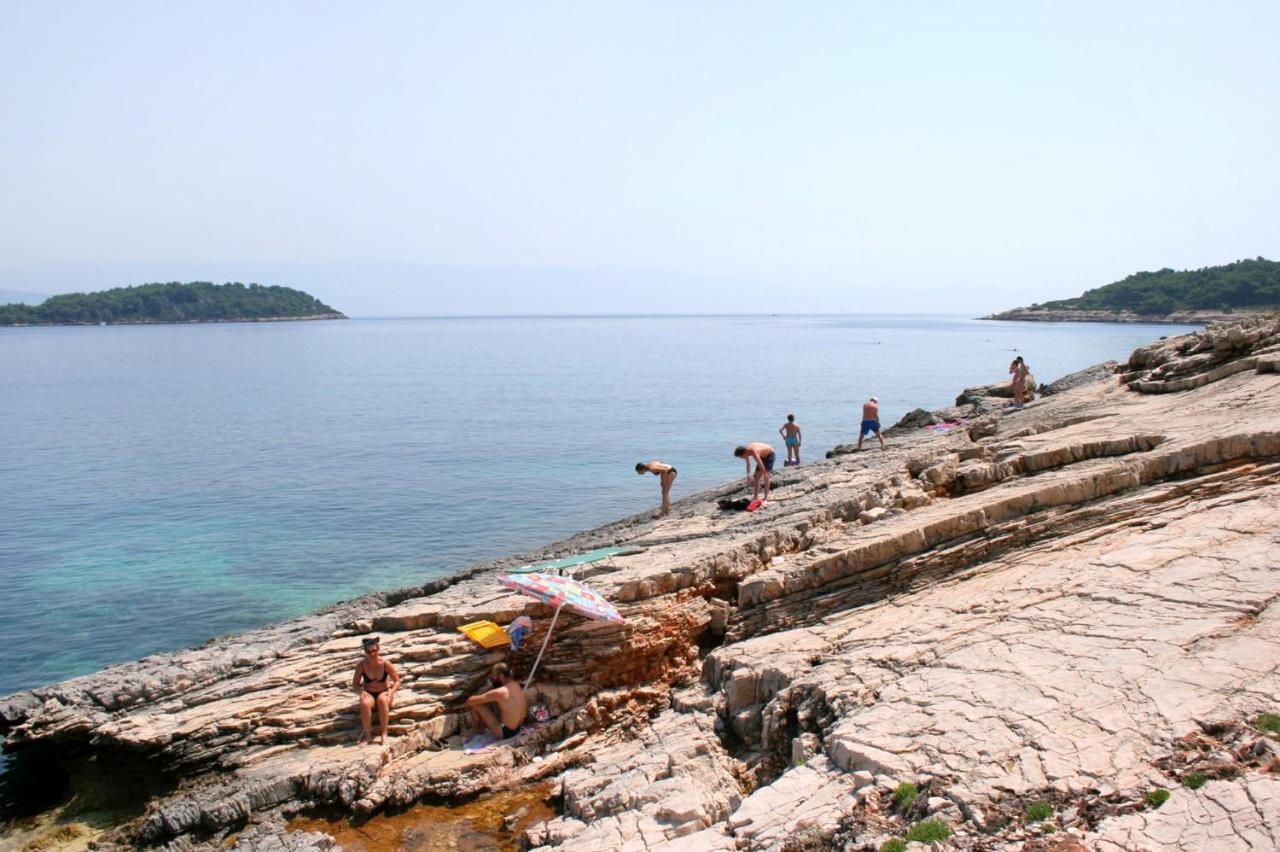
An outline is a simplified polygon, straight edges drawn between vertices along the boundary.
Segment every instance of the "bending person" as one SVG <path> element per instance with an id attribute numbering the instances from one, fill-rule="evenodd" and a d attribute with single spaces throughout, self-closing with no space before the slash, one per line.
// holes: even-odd
<path id="1" fill-rule="evenodd" d="M 499 740 L 512 738 L 518 733 L 527 712 L 526 698 L 518 681 L 512 677 L 509 667 L 503 662 L 493 666 L 490 673 L 490 689 L 467 699 L 466 704 L 470 714 L 474 732 L 487 730 Z"/>
<path id="2" fill-rule="evenodd" d="M 652 473 L 658 476 L 660 481 L 662 502 L 659 517 L 665 517 L 669 514 L 670 504 L 670 490 L 678 474 L 676 468 L 664 462 L 652 460 L 646 463 L 639 463 L 635 464 L 635 470 L 638 475 L 643 475 L 647 473 Z"/>
<path id="3" fill-rule="evenodd" d="M 376 637 L 367 637 L 362 641 L 364 656 L 357 665 L 352 682 L 352 689 L 359 694 L 359 707 L 362 726 L 361 744 L 372 742 L 371 721 L 373 707 L 377 707 L 379 717 L 381 744 L 386 745 L 389 713 L 395 693 L 400 686 L 401 680 L 399 673 L 391 662 L 380 657 L 380 640 Z"/>
<path id="4" fill-rule="evenodd" d="M 775 451 L 769 444 L 761 442 L 753 442 L 743 446 L 735 447 L 734 456 L 743 459 L 746 465 L 746 474 L 748 481 L 752 483 L 753 489 L 753 501 L 758 498 L 767 501 L 770 493 L 771 475 L 776 457 Z M 754 474 L 752 474 L 751 465 L 752 458 L 757 462 Z M 762 479 L 764 487 L 764 497 L 760 498 L 760 490 Z"/>

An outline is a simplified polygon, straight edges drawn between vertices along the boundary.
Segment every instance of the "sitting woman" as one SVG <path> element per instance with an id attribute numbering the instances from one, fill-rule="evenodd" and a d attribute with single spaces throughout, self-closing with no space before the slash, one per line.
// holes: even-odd
<path id="1" fill-rule="evenodd" d="M 358 693 L 362 729 L 361 744 L 372 742 L 371 719 L 373 707 L 377 706 L 380 725 L 381 744 L 386 745 L 389 713 L 394 695 L 400 684 L 400 676 L 392 663 L 379 657 L 380 647 L 379 638 L 367 637 L 362 641 L 364 656 L 357 665 L 352 683 L 352 689 Z"/>

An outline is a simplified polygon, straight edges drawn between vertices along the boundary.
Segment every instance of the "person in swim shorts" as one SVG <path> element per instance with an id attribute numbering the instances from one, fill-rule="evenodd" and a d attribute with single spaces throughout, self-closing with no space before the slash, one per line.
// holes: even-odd
<path id="1" fill-rule="evenodd" d="M 653 473 L 659 477 L 662 497 L 662 503 L 659 517 L 665 517 L 669 514 L 670 504 L 670 490 L 678 474 L 676 468 L 664 462 L 652 460 L 646 463 L 637 463 L 634 468 L 637 474 Z"/>
<path id="2" fill-rule="evenodd" d="M 795 423 L 795 414 L 787 414 L 787 421 L 779 428 L 779 434 L 783 437 L 787 452 L 787 458 L 784 462 L 784 466 L 800 465 L 800 448 L 802 444 L 802 436 L 801 427 Z"/>
<path id="3" fill-rule="evenodd" d="M 864 437 L 869 433 L 874 432 L 879 441 L 881 449 L 886 449 L 880 426 L 878 408 L 878 399 L 873 396 L 863 405 L 861 426 L 857 444 L 857 450 L 861 450 Z"/>
<path id="4" fill-rule="evenodd" d="M 501 740 L 509 739 L 517 735 L 527 713 L 527 702 L 522 687 L 512 675 L 509 667 L 504 662 L 493 666 L 490 672 L 490 689 L 467 699 L 466 704 L 470 714 L 474 732 L 488 730 L 493 736 Z"/>
<path id="5" fill-rule="evenodd" d="M 746 465 L 747 480 L 753 484 L 753 500 L 760 499 L 766 502 L 770 494 L 771 476 L 776 458 L 775 451 L 769 444 L 761 442 L 753 442 L 743 446 L 737 446 L 734 451 L 734 456 L 743 459 Z M 751 468 L 752 459 L 756 460 L 756 468 L 753 476 Z M 764 497 L 760 498 L 761 483 L 763 479 Z"/>
<path id="6" fill-rule="evenodd" d="M 376 637 L 367 637 L 362 640 L 364 656 L 357 665 L 350 688 L 359 694 L 359 708 L 362 727 L 361 744 L 372 742 L 371 721 L 373 707 L 377 708 L 379 717 L 381 744 L 386 746 L 389 713 L 395 693 L 400 685 L 400 676 L 392 663 L 380 657 L 380 640 Z"/>

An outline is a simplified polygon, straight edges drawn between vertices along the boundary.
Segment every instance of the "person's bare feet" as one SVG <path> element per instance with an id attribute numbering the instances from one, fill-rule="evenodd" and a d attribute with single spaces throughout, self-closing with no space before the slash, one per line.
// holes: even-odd
<path id="1" fill-rule="evenodd" d="M 357 745 L 364 745 L 368 744 L 372 742 L 372 738 L 371 734 L 366 732 L 367 733 L 362 733 L 357 742 Z"/>
<path id="2" fill-rule="evenodd" d="M 385 747 L 387 744 L 387 737 L 386 733 L 383 733 L 380 738 L 380 745 Z"/>

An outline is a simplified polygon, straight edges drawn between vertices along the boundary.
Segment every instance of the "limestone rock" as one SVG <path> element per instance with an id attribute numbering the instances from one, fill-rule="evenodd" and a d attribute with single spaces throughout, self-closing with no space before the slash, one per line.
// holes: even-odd
<path id="1" fill-rule="evenodd" d="M 103 837 L 100 845 L 225 846 L 245 824 L 278 825 L 281 816 L 318 805 L 370 817 L 429 797 L 469 797 L 553 777 L 563 792 L 564 814 L 528 830 L 530 845 L 582 848 L 777 848 L 797 832 L 855 848 L 902 832 L 908 816 L 891 801 L 894 786 L 909 780 L 921 789 L 910 818 L 942 813 L 972 840 L 1041 849 L 1078 835 L 1095 848 L 1194 847 L 1208 836 L 1226 848 L 1274 848 L 1275 794 L 1269 741 L 1253 738 L 1249 767 L 1149 810 L 1142 799 L 1151 786 L 1171 786 L 1168 744 L 1222 720 L 1273 712 L 1280 689 L 1280 573 L 1280 371 L 1280 320 L 1164 340 L 1134 352 L 1120 381 L 1083 381 L 1013 414 L 972 394 L 974 419 L 953 430 L 913 429 L 880 448 L 788 470 L 764 512 L 723 512 L 717 503 L 744 497 L 741 481 L 676 502 L 671 517 L 635 516 L 529 554 L 479 566 L 447 581 L 344 603 L 318 614 L 0 700 L 5 747 L 56 763 L 122 754 L 181 775 L 182 784 L 139 805 L 142 816 Z M 498 660 L 528 671 L 552 612 L 494 582 L 496 569 L 609 544 L 640 550 L 593 568 L 588 582 L 618 606 L 627 624 L 600 624 L 562 613 L 531 694 L 553 714 L 550 723 L 481 754 L 462 753 L 463 702 Z M 375 630 L 406 680 L 393 712 L 389 747 L 356 746 L 355 699 L 347 688 L 363 636 Z M 501 622 L 528 613 L 536 627 L 519 650 L 484 651 L 456 631 L 457 623 L 485 618 Z M 1050 799 L 1065 826 L 1055 839 L 1015 820 L 1026 800 Z M 1240 765 L 1239 745 L 1219 743 L 1203 752 L 1222 766 Z M 240 835 L 267 844 L 301 842 L 264 826 Z"/>

